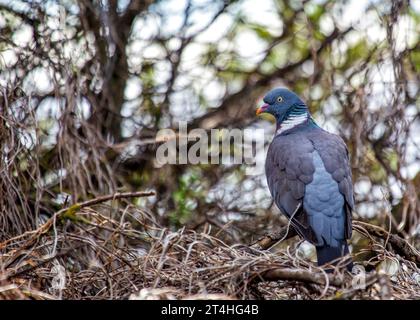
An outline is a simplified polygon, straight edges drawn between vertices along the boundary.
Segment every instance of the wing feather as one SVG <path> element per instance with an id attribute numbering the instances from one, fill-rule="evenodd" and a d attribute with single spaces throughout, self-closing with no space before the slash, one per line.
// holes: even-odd
<path id="1" fill-rule="evenodd" d="M 300 207 L 291 220 L 291 224 L 295 227 L 296 231 L 309 241 L 316 243 L 317 239 L 308 221 L 312 219 L 311 223 L 323 223 L 314 217 L 310 217 L 303 207 L 303 199 L 305 195 L 305 186 L 312 182 L 315 169 L 312 154 L 314 150 L 318 151 L 326 169 L 337 183 L 340 193 L 344 196 L 346 213 L 345 222 L 345 237 L 350 239 L 352 231 L 352 211 L 354 207 L 354 201 L 351 172 L 348 151 L 344 142 L 339 136 L 318 129 L 305 132 L 278 136 L 274 138 L 269 148 L 265 167 L 268 185 L 276 204 L 283 214 L 290 218 L 297 208 Z M 342 232 L 342 228 L 337 228 L 336 233 Z"/>
<path id="2" fill-rule="evenodd" d="M 308 139 L 310 139 L 321 158 L 327 171 L 331 174 L 333 178 L 338 184 L 340 193 L 344 196 L 345 201 L 346 221 L 345 226 L 346 238 L 350 238 L 352 233 L 352 212 L 354 208 L 354 200 L 352 180 L 352 176 L 349 158 L 349 154 L 346 146 L 342 138 L 321 129 L 318 133 L 314 132 L 308 135 Z"/>
<path id="3" fill-rule="evenodd" d="M 268 151 L 265 169 L 269 188 L 275 202 L 282 213 L 291 218 L 291 223 L 295 228 L 297 232 L 310 241 L 316 241 L 316 237 L 309 223 L 306 212 L 304 210 L 302 205 L 305 192 L 305 185 L 309 184 L 312 180 L 315 169 L 310 155 L 314 148 L 312 144 L 309 140 L 299 136 L 294 135 L 292 136 L 286 136 L 276 137 L 271 144 Z M 299 207 L 298 211 L 295 210 Z"/>

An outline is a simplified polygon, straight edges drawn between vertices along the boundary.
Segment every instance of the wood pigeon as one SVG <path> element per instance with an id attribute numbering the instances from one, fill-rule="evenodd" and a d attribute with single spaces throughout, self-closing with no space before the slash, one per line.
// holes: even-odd
<path id="1" fill-rule="evenodd" d="M 306 105 L 296 94 L 285 88 L 278 88 L 269 92 L 263 99 L 265 104 L 258 109 L 256 114 L 268 113 L 274 116 L 277 124 L 276 133 L 269 147 L 265 167 L 268 185 L 272 196 L 280 211 L 288 217 L 290 225 L 294 227 L 298 234 L 316 246 L 318 265 L 329 263 L 349 253 L 346 239 L 351 238 L 352 228 L 352 211 L 354 207 L 354 202 L 352 181 L 348 151 L 344 142 L 339 136 L 329 133 L 318 126 L 313 119 Z M 348 269 L 352 269 L 352 262 L 349 258 L 345 263 Z"/>

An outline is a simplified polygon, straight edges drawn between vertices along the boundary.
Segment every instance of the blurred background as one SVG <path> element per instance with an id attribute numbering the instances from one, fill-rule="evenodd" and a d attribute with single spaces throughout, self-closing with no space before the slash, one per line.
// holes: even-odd
<path id="1" fill-rule="evenodd" d="M 420 41 L 420 2 L 404 0 L 389 1 L 257 0 L 222 1 L 192 0 L 114 0 L 10 1 L 0 0 L 0 239 L 6 239 L 35 228 L 64 206 L 118 191 L 155 190 L 156 196 L 134 200 L 132 204 L 149 212 L 160 226 L 176 230 L 182 226 L 215 234 L 228 243 L 247 243 L 285 224 L 271 200 L 264 175 L 250 176 L 245 174 L 246 164 L 156 165 L 155 156 L 158 145 L 154 140 L 158 131 L 164 128 L 178 128 L 178 121 L 188 121 L 188 129 L 239 128 L 265 128 L 268 144 L 275 129 L 272 119 L 255 117 L 255 110 L 266 92 L 277 86 L 286 86 L 301 95 L 320 126 L 342 136 L 350 151 L 357 206 L 353 217 L 387 227 L 412 243 L 420 238 L 420 128 L 419 115 Z"/>

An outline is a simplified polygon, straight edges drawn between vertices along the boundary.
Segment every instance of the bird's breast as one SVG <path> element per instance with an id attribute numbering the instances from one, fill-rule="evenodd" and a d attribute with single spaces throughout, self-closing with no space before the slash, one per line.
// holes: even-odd
<path id="1" fill-rule="evenodd" d="M 306 185 L 305 191 L 304 204 L 308 209 L 309 213 L 320 211 L 329 216 L 340 214 L 344 204 L 344 199 L 339 190 L 337 183 L 326 169 L 322 160 L 318 152 L 315 150 L 312 154 L 315 170 L 313 177 L 312 182 Z"/>

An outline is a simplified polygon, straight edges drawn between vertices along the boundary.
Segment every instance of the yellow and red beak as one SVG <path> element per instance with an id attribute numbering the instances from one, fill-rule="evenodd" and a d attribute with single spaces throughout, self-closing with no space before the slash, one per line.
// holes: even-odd
<path id="1" fill-rule="evenodd" d="M 258 115 L 265 112 L 268 109 L 269 105 L 267 104 L 265 104 L 263 105 L 256 110 L 256 115 Z"/>

